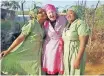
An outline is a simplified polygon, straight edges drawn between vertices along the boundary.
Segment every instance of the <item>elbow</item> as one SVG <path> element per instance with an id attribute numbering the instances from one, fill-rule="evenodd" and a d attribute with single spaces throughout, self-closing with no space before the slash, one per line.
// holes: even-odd
<path id="1" fill-rule="evenodd" d="M 21 42 L 25 40 L 25 36 L 24 35 L 20 35 L 17 39 L 18 42 Z"/>

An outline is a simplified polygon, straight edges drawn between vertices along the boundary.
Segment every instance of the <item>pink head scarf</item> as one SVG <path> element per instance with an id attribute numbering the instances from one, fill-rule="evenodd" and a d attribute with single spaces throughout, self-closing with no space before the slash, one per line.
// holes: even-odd
<path id="1" fill-rule="evenodd" d="M 56 12 L 56 10 L 55 6 L 51 4 L 47 4 L 47 6 L 46 4 L 44 8 L 47 13 L 48 10 L 52 10 Z"/>

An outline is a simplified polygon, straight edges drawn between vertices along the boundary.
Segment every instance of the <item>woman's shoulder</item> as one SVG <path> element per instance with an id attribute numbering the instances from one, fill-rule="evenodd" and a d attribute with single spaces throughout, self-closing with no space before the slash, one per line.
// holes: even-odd
<path id="1" fill-rule="evenodd" d="M 39 24 L 39 22 L 35 19 L 31 20 L 30 19 L 30 23 Z"/>
<path id="2" fill-rule="evenodd" d="M 83 28 L 88 28 L 89 30 L 89 27 L 87 23 L 83 20 L 79 19 L 78 21 L 77 19 L 77 28 L 80 28 L 78 27 Z"/>
<path id="3" fill-rule="evenodd" d="M 39 21 L 35 19 L 34 22 L 38 24 L 39 24 Z"/>
<path id="4" fill-rule="evenodd" d="M 85 24 L 87 23 L 83 20 L 79 19 L 77 19 L 76 24 L 77 22 L 77 25 Z"/>

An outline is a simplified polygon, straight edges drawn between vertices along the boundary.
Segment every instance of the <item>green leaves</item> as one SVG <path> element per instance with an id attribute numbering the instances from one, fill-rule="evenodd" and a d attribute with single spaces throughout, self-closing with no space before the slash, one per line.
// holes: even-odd
<path id="1" fill-rule="evenodd" d="M 7 9 L 11 9 L 15 10 L 19 8 L 20 8 L 20 6 L 18 2 L 16 1 L 2 1 L 1 6 L 2 7 L 3 7 Z"/>

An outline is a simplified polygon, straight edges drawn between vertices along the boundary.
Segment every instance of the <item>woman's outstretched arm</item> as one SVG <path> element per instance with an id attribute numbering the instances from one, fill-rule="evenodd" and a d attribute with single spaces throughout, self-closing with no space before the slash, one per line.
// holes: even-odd
<path id="1" fill-rule="evenodd" d="M 20 34 L 16 39 L 6 51 L 1 52 L 0 56 L 3 57 L 7 55 L 9 53 L 17 46 L 23 41 L 24 41 L 25 37 L 23 34 Z"/>

